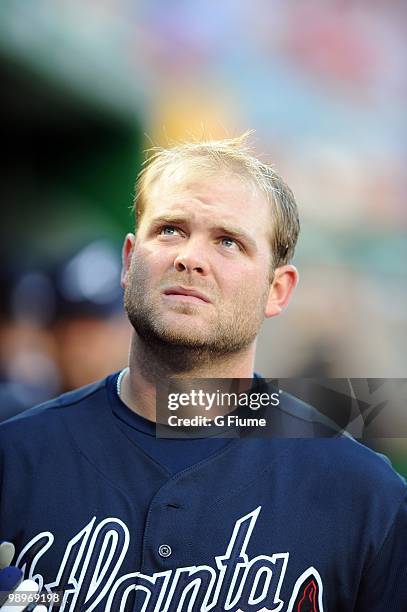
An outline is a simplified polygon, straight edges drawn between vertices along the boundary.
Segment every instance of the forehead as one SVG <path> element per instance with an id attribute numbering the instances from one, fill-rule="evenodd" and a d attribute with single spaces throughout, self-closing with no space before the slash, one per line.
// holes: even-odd
<path id="1" fill-rule="evenodd" d="M 185 214 L 192 220 L 204 220 L 218 223 L 222 221 L 241 225 L 256 238 L 265 238 L 269 239 L 272 227 L 272 223 L 270 205 L 265 196 L 254 183 L 235 174 L 224 172 L 201 172 L 195 169 L 188 169 L 181 172 L 164 174 L 155 180 L 148 191 L 143 218 L 147 221 L 157 216 L 168 214 Z"/>

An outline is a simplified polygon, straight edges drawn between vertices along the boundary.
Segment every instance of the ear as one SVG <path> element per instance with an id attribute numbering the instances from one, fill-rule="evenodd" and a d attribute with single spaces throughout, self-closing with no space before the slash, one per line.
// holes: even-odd
<path id="1" fill-rule="evenodd" d="M 279 315 L 289 303 L 292 294 L 299 280 L 299 275 L 297 269 L 292 265 L 285 265 L 277 268 L 274 272 L 274 277 L 270 289 L 265 311 L 265 316 L 267 318 Z"/>
<path id="2" fill-rule="evenodd" d="M 135 235 L 131 233 L 128 233 L 125 238 L 124 243 L 122 249 L 122 261 L 121 280 L 121 284 L 122 288 L 125 288 L 129 268 L 130 268 L 132 256 L 134 248 L 135 240 Z"/>

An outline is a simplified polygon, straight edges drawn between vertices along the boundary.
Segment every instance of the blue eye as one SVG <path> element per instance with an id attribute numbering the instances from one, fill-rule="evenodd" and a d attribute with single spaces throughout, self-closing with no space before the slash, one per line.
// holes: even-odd
<path id="1" fill-rule="evenodd" d="M 176 227 L 169 225 L 165 225 L 167 226 L 163 226 L 160 231 L 160 235 L 164 235 L 171 236 L 175 234 L 175 232 L 178 232 L 177 228 L 174 228 Z"/>
<path id="2" fill-rule="evenodd" d="M 238 246 L 237 242 L 231 238 L 227 237 L 225 237 L 221 239 L 221 241 L 222 245 L 229 249 L 233 246 Z"/>

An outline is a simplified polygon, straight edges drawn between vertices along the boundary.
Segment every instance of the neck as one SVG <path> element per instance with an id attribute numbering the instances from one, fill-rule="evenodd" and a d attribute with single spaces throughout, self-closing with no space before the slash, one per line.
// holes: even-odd
<path id="1" fill-rule="evenodd" d="M 217 356 L 199 351 L 189 350 L 184 347 L 167 347 L 144 342 L 134 331 L 131 342 L 129 361 L 129 368 L 122 380 L 120 393 L 122 401 L 130 408 L 138 414 L 152 421 L 156 421 L 156 386 L 176 377 L 178 388 L 182 387 L 182 381 L 185 380 L 185 388 L 188 388 L 188 380 L 192 378 L 219 379 L 251 379 L 253 375 L 255 348 L 255 341 L 248 347 L 234 354 Z"/>

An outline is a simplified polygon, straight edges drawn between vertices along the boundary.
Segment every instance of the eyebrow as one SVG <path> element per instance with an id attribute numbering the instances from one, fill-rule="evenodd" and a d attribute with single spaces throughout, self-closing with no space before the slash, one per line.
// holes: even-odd
<path id="1" fill-rule="evenodd" d="M 211 228 L 211 229 L 244 242 L 253 249 L 257 251 L 257 241 L 249 235 L 246 231 L 239 227 L 225 224 L 227 225 L 217 225 Z M 188 222 L 185 216 L 174 213 L 175 214 L 167 214 L 158 216 L 151 219 L 151 225 L 157 225 L 161 223 L 176 224 L 184 224 Z"/>
<path id="2" fill-rule="evenodd" d="M 181 224 L 186 222 L 186 220 L 185 216 L 181 215 L 168 213 L 168 214 L 158 216 L 151 219 L 151 223 L 152 225 L 156 225 L 160 223 L 168 223 Z"/>
<path id="3" fill-rule="evenodd" d="M 226 225 L 221 226 L 217 226 L 215 229 L 221 232 L 238 240 L 242 240 L 244 242 L 254 250 L 257 250 L 257 244 L 254 238 L 253 238 L 246 232 L 242 228 Z"/>

